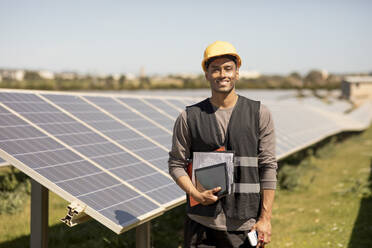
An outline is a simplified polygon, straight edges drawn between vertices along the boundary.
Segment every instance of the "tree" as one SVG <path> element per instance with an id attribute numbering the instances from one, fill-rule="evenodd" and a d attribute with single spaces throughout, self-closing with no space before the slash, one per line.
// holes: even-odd
<path id="1" fill-rule="evenodd" d="M 289 83 L 291 87 L 300 88 L 304 87 L 303 86 L 303 81 L 302 77 L 299 73 L 295 72 L 292 72 L 287 78 L 287 80 Z"/>
<path id="2" fill-rule="evenodd" d="M 38 73 L 34 71 L 26 71 L 24 76 L 24 80 L 40 80 L 41 78 L 39 74 L 40 73 Z"/>
<path id="3" fill-rule="evenodd" d="M 118 81 L 119 85 L 119 89 L 124 89 L 126 78 L 126 76 L 125 75 L 121 75 Z"/>
<path id="4" fill-rule="evenodd" d="M 113 89 L 114 87 L 114 80 L 112 76 L 111 75 L 105 78 L 105 85 L 107 89 Z"/>
<path id="5" fill-rule="evenodd" d="M 326 81 L 324 80 L 322 72 L 318 70 L 312 70 L 305 76 L 304 81 L 304 83 L 305 87 L 310 88 L 317 88 L 320 86 L 324 86 L 326 83 Z"/>

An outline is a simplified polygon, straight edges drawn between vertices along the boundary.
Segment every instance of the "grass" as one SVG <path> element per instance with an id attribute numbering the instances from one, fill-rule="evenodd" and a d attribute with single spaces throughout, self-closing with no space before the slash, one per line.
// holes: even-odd
<path id="1" fill-rule="evenodd" d="M 372 171 L 372 126 L 363 133 L 351 135 L 346 139 L 339 141 L 331 138 L 325 145 L 301 159 L 287 160 L 281 163 L 282 168 L 289 167 L 288 172 L 279 174 L 282 177 L 287 175 L 288 189 L 278 189 L 274 205 L 272 222 L 273 228 L 272 243 L 266 247 L 344 247 L 355 248 L 372 247 Z M 54 194 L 50 192 L 49 209 L 49 247 L 135 247 L 135 229 L 118 236 L 94 220 L 70 228 L 60 223 L 59 219 L 65 215 L 68 203 Z M 6 213 L 0 214 L 0 248 L 27 247 L 29 242 L 30 201 L 27 197 L 22 210 L 14 214 Z M 176 247 L 182 244 L 182 233 L 184 206 L 181 206 L 152 221 L 153 238 L 152 242 L 154 247 Z"/>
<path id="2" fill-rule="evenodd" d="M 304 173 L 299 173 L 298 186 L 290 191 L 278 190 L 273 211 L 273 240 L 270 247 L 348 247 L 352 248 L 361 247 L 372 247 L 372 206 L 371 187 L 372 175 L 371 171 L 372 163 L 372 126 L 360 135 L 352 136 L 342 142 L 332 142 L 319 149 L 315 155 L 303 160 L 297 169 Z"/>

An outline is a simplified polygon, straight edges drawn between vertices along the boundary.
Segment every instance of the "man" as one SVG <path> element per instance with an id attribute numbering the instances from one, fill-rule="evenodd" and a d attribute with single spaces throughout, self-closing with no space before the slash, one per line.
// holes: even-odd
<path id="1" fill-rule="evenodd" d="M 258 247 L 262 247 L 271 240 L 271 215 L 276 185 L 276 173 L 277 165 L 275 155 L 275 137 L 272 118 L 268 109 L 259 102 L 237 95 L 235 91 L 235 85 L 239 78 L 239 68 L 241 64 L 241 60 L 234 47 L 229 42 L 216 41 L 206 48 L 202 65 L 207 80 L 210 84 L 212 96 L 203 101 L 188 107 L 180 115 L 176 121 L 174 128 L 172 149 L 169 155 L 169 172 L 179 186 L 190 196 L 201 204 L 191 207 L 187 202 L 187 213 L 184 230 L 184 247 L 251 247 L 247 239 L 247 233 L 252 230 L 257 230 L 259 242 Z M 234 151 L 234 193 L 230 194 L 219 199 L 215 194 L 221 189 L 220 187 L 200 192 L 193 185 L 187 173 L 187 167 L 192 157 L 192 152 L 210 152 L 222 148 Z"/>

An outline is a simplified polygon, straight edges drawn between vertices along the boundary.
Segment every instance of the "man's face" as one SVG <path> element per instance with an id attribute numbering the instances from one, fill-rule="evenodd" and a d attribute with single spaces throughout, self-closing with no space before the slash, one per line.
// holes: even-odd
<path id="1" fill-rule="evenodd" d="M 210 63 L 206 73 L 205 74 L 206 78 L 210 83 L 211 88 L 212 92 L 223 93 L 229 93 L 233 90 L 235 86 L 235 82 L 239 79 L 239 72 L 234 61 L 228 58 L 222 58 L 224 57 L 216 59 Z"/>

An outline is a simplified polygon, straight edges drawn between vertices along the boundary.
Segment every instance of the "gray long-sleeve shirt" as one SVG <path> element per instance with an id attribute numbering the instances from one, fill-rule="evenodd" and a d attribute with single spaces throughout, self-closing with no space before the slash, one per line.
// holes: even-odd
<path id="1" fill-rule="evenodd" d="M 275 154 L 275 136 L 273 120 L 270 112 L 266 106 L 261 104 L 260 106 L 259 125 L 259 139 L 258 166 L 263 169 L 260 178 L 261 189 L 276 189 L 276 176 L 277 164 Z M 181 176 L 187 176 L 186 169 L 190 155 L 191 139 L 187 122 L 187 116 L 186 111 L 183 111 L 177 119 L 174 126 L 172 144 L 172 149 L 169 154 L 169 172 L 175 181 Z M 190 218 L 199 223 L 214 229 L 221 230 L 237 231 L 238 230 L 249 230 L 255 223 L 255 219 L 243 220 L 228 219 L 222 211 L 216 218 L 212 217 L 208 217 L 189 214 Z M 232 112 L 234 107 L 226 108 L 227 109 L 216 108 L 215 113 L 220 133 L 223 139 L 224 139 Z"/>

